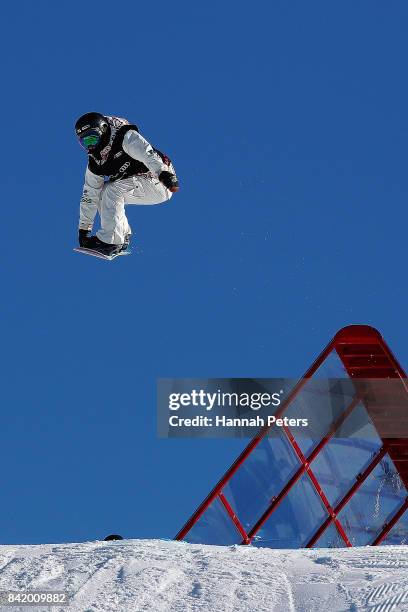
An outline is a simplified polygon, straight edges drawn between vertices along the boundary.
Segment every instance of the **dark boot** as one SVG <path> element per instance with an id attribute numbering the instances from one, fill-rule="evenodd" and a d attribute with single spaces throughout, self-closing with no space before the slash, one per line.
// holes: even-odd
<path id="1" fill-rule="evenodd" d="M 90 237 L 87 241 L 86 248 L 91 249 L 100 253 L 104 255 L 109 256 L 119 253 L 122 249 L 124 245 L 109 244 L 102 241 L 95 235 Z"/>
<path id="2" fill-rule="evenodd" d="M 125 238 L 124 244 L 122 245 L 120 253 L 128 250 L 130 245 L 131 234 L 130 233 L 126 235 Z"/>

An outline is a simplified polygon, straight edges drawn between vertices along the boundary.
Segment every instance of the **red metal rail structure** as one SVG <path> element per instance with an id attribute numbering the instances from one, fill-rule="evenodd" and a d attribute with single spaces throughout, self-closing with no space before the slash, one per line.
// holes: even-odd
<path id="1" fill-rule="evenodd" d="M 408 543 L 408 392 L 405 374 L 378 331 L 369 326 L 353 325 L 339 331 L 305 374 L 292 389 L 280 407 L 277 416 L 305 417 L 314 423 L 311 437 L 302 436 L 296 429 L 288 426 L 276 428 L 271 436 L 271 428 L 265 428 L 256 435 L 179 532 L 175 539 L 196 543 L 228 545 L 241 543 L 273 548 L 330 547 Z M 317 394 L 310 389 L 312 381 L 324 381 Z"/>

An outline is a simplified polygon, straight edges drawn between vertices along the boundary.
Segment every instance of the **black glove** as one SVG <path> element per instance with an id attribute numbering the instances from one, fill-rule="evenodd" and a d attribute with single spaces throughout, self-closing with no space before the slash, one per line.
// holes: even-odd
<path id="1" fill-rule="evenodd" d="M 177 192 L 179 189 L 179 185 L 178 180 L 176 175 L 171 173 L 167 171 L 162 171 L 158 177 L 160 181 L 164 184 L 164 186 L 172 192 Z"/>
<path id="2" fill-rule="evenodd" d="M 90 236 L 90 232 L 88 230 L 80 229 L 79 230 L 78 236 L 79 246 L 82 247 L 86 247 Z"/>

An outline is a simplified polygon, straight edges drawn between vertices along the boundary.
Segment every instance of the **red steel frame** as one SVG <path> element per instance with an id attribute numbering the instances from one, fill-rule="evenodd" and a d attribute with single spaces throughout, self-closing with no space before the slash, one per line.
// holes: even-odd
<path id="1" fill-rule="evenodd" d="M 337 517 L 339 513 L 390 449 L 390 441 L 379 434 L 384 444 L 364 471 L 356 477 L 356 481 L 334 508 L 330 504 L 310 466 L 313 460 L 332 437 L 352 411 L 365 398 L 356 396 L 340 417 L 309 455 L 305 457 L 288 427 L 283 428 L 289 443 L 295 452 L 301 465 L 276 497 L 272 498 L 272 502 L 248 533 L 245 530 L 222 491 L 224 487 L 260 442 L 268 433 L 271 427 L 265 427 L 259 431 L 174 538 L 181 541 L 215 499 L 219 499 L 242 538 L 241 544 L 249 544 L 260 529 L 304 473 L 308 474 L 310 480 L 327 511 L 328 515 L 305 546 L 313 547 L 327 528 L 334 523 L 346 546 L 352 546 L 342 525 Z M 353 325 L 344 328 L 338 332 L 293 389 L 277 413 L 278 419 L 329 355 L 334 350 L 342 362 L 350 378 L 399 378 L 408 400 L 408 391 L 405 379 L 406 375 L 378 331 L 372 327 L 360 325 Z M 371 545 L 379 545 L 408 508 L 408 497 L 391 519 L 386 523 Z M 403 462 L 408 455 L 408 440 L 393 439 L 391 460 L 397 460 L 396 469 L 401 465 L 407 466 Z M 408 487 L 407 473 L 405 471 L 403 477 L 404 484 Z"/>

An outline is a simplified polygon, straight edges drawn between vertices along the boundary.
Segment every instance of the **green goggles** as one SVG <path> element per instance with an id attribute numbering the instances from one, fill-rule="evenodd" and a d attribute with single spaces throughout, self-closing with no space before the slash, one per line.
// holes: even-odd
<path id="1" fill-rule="evenodd" d="M 89 150 L 94 149 L 100 143 L 101 139 L 101 133 L 97 130 L 93 129 L 89 130 L 79 137 L 79 141 L 81 145 L 84 149 Z"/>

